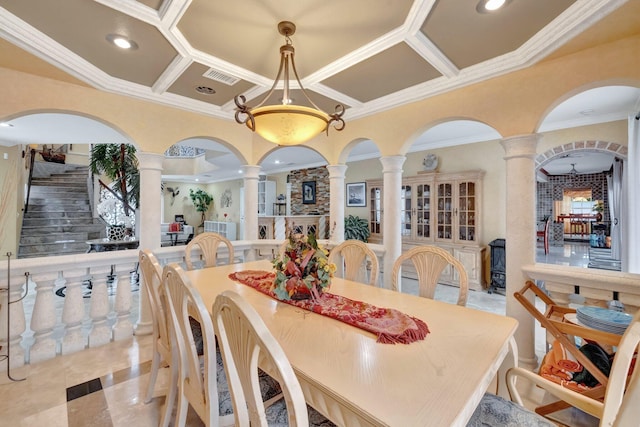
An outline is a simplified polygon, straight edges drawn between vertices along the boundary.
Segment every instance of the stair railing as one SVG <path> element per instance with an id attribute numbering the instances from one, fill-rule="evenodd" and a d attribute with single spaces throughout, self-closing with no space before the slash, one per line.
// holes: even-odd
<path id="1" fill-rule="evenodd" d="M 30 189 L 31 189 L 33 173 L 35 157 L 36 150 L 32 148 L 30 151 L 30 161 L 29 172 L 27 188 L 27 192 L 24 210 L 25 215 L 28 211 L 29 200 L 30 194 Z"/>
<path id="2" fill-rule="evenodd" d="M 126 200 L 125 200 L 117 193 L 106 184 L 102 181 L 99 178 L 98 181 L 101 188 L 103 188 L 110 192 L 113 196 L 125 206 L 125 208 L 131 210 L 131 211 L 135 211 L 135 209 L 130 206 Z"/>

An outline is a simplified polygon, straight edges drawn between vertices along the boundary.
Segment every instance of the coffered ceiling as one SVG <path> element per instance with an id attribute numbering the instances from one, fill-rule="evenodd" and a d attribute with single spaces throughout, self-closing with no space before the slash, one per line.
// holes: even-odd
<path id="1" fill-rule="evenodd" d="M 233 121 L 235 95 L 244 94 L 253 106 L 270 88 L 277 73 L 280 46 L 286 42 L 276 29 L 279 21 L 290 20 L 298 27 L 292 38 L 297 68 L 303 84 L 316 104 L 331 112 L 338 101 L 347 107 L 346 120 L 363 117 L 598 45 L 640 33 L 640 0 L 507 0 L 506 8 L 489 14 L 477 11 L 479 0 L 247 0 L 231 2 L 211 0 L 0 0 L 0 66 L 41 76 L 87 86 Z M 640 108 L 640 88 L 611 87 L 588 91 L 562 104 L 545 119 L 541 131 L 619 120 Z M 0 128 L 0 145 L 94 141 L 117 141 L 119 137 L 113 130 L 78 116 L 38 115 L 14 119 L 17 125 L 9 131 Z M 410 151 L 415 151 L 500 138 L 495 131 L 480 123 L 459 121 L 440 125 L 419 137 Z M 276 150 L 260 165 L 266 173 L 320 165 L 324 160 L 310 150 L 301 147 Z M 204 140 L 190 140 L 183 143 L 221 153 L 210 158 L 214 169 L 198 178 L 205 182 L 237 177 L 239 162 L 228 149 Z M 376 144 L 364 142 L 351 152 L 350 160 L 376 157 Z M 126 36 L 137 44 L 137 50 L 120 50 L 106 39 L 115 34 Z M 566 160 L 579 165 L 581 171 L 606 169 L 609 158 L 587 166 L 586 157 Z M 550 173 L 564 173 L 569 164 L 547 165 Z M 294 102 L 302 102 L 302 95 L 294 93 Z"/>
<path id="2" fill-rule="evenodd" d="M 338 101 L 347 107 L 346 118 L 357 118 L 525 67 L 543 59 L 625 3 L 621 0 L 510 0 L 502 10 L 490 13 L 478 12 L 478 0 L 247 0 L 237 1 L 187 0 L 0 0 L 0 36 L 62 70 L 85 84 L 98 88 L 228 119 L 234 117 L 234 95 L 243 94 L 255 103 L 271 87 L 278 68 L 279 48 L 285 40 L 277 31 L 278 21 L 291 20 L 298 28 L 292 39 L 296 52 L 295 60 L 303 84 L 320 108 L 331 111 Z M 117 48 L 106 39 L 113 34 L 126 36 L 137 44 L 137 49 L 125 51 Z M 3 57 L 0 66 L 15 67 L 19 58 Z"/>

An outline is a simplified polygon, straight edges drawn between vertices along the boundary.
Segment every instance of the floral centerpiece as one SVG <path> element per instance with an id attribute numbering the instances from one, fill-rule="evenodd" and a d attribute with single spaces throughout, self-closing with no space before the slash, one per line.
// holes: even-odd
<path id="1" fill-rule="evenodd" d="M 273 291 L 279 300 L 318 298 L 330 285 L 336 266 L 328 261 L 328 251 L 319 245 L 313 233 L 307 236 L 291 234 L 288 239 L 288 243 L 284 252 L 272 261 L 276 272 Z"/>

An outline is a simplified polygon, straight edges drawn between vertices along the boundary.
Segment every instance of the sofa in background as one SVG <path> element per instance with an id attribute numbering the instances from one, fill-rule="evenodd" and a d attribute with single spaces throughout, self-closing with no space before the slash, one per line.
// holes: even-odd
<path id="1" fill-rule="evenodd" d="M 177 236 L 168 234 L 170 226 L 170 223 L 161 223 L 161 246 L 171 246 L 173 241 L 174 241 L 179 245 L 187 244 L 194 236 L 194 231 L 193 226 L 186 225 L 182 225 L 182 230 Z"/>

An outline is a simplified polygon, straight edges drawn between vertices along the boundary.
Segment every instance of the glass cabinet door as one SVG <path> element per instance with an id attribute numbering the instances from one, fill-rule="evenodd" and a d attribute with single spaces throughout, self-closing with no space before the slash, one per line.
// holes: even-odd
<path id="1" fill-rule="evenodd" d="M 431 201 L 431 186 L 428 184 L 418 184 L 416 187 L 416 238 L 430 238 L 431 208 L 430 199 Z"/>
<path id="2" fill-rule="evenodd" d="M 369 224 L 371 235 L 377 235 L 382 233 L 382 215 L 383 209 L 382 190 L 382 186 L 370 186 L 369 194 L 370 210 L 370 224 Z"/>
<path id="3" fill-rule="evenodd" d="M 451 183 L 442 183 L 437 185 L 437 223 L 436 238 L 443 240 L 452 240 L 453 236 L 453 198 L 452 194 L 453 186 Z"/>
<path id="4" fill-rule="evenodd" d="M 459 204 L 458 227 L 458 239 L 461 241 L 476 241 L 476 201 L 475 182 L 462 182 L 458 184 L 458 200 Z"/>
<path id="5" fill-rule="evenodd" d="M 403 185 L 401 188 L 401 236 L 411 236 L 412 202 L 412 185 Z"/>

